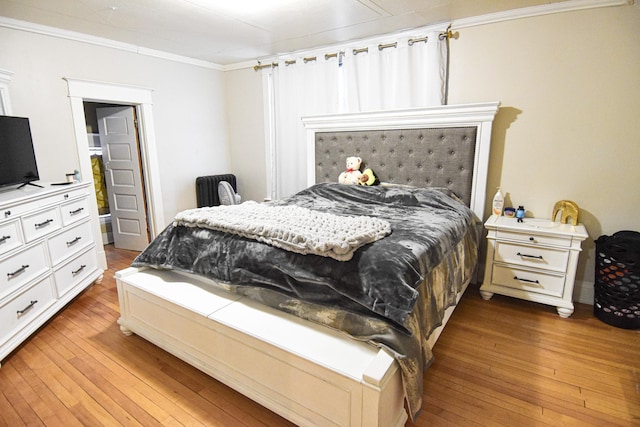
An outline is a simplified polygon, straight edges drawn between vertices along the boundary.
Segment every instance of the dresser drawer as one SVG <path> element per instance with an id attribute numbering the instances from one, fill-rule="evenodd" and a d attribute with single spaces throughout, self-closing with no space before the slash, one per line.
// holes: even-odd
<path id="1" fill-rule="evenodd" d="M 564 289 L 565 276 L 548 273 L 527 270 L 498 265 L 494 265 L 493 268 L 491 284 L 503 286 L 515 289 L 528 291 L 558 297 L 562 297 Z"/>
<path id="2" fill-rule="evenodd" d="M 38 244 L 20 252 L 4 260 L 0 264 L 0 298 L 9 293 L 15 290 L 48 270 L 48 265 L 44 241 Z"/>
<path id="3" fill-rule="evenodd" d="M 95 252 L 92 245 L 89 250 L 81 254 L 68 262 L 56 270 L 54 274 L 57 292 L 59 298 L 87 277 L 89 274 L 97 269 L 97 261 Z"/>
<path id="4" fill-rule="evenodd" d="M 45 188 L 41 189 L 30 189 L 26 187 L 6 194 L 16 196 L 8 200 L 4 199 L 0 193 L 0 204 L 4 205 L 0 212 L 0 218 L 15 218 L 43 208 L 43 207 L 57 205 L 66 201 L 84 196 L 88 194 L 89 183 L 84 183 L 80 184 L 72 184 L 65 187 L 63 192 L 59 187 L 50 187 L 45 184 Z"/>
<path id="5" fill-rule="evenodd" d="M 29 242 L 53 232 L 61 228 L 61 220 L 59 210 L 57 206 L 23 217 L 23 229 L 26 242 Z"/>
<path id="6" fill-rule="evenodd" d="M 62 204 L 60 208 L 61 210 L 62 224 L 66 226 L 73 223 L 85 218 L 89 217 L 88 201 L 87 197 L 84 197 Z"/>
<path id="7" fill-rule="evenodd" d="M 49 248 L 52 265 L 55 266 L 65 259 L 72 256 L 93 243 L 93 239 L 90 222 L 85 221 L 64 231 L 49 239 Z"/>
<path id="8" fill-rule="evenodd" d="M 21 234 L 19 230 L 19 221 L 11 221 L 0 225 L 0 255 L 1 255 L 21 246 L 23 243 Z"/>
<path id="9" fill-rule="evenodd" d="M 495 256 L 495 261 L 556 271 L 563 273 L 566 271 L 569 254 L 569 250 L 556 250 L 544 247 L 519 245 L 497 241 L 496 243 Z"/>
<path id="10" fill-rule="evenodd" d="M 25 327 L 34 319 L 54 303 L 54 296 L 51 276 L 47 276 L 39 282 L 11 299 L 0 305 L 0 344 L 3 344 L 13 336 Z"/>
<path id="11" fill-rule="evenodd" d="M 496 236 L 498 240 L 507 240 L 515 242 L 520 242 L 534 245 L 538 244 L 562 247 L 570 247 L 572 242 L 571 236 L 566 237 L 562 236 L 551 236 L 522 232 L 515 232 L 503 230 L 496 230 Z"/>

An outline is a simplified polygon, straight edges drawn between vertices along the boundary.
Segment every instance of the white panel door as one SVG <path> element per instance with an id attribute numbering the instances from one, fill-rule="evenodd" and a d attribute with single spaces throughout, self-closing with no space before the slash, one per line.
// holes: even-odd
<path id="1" fill-rule="evenodd" d="M 135 112 L 133 106 L 102 107 L 96 110 L 105 171 L 105 178 L 112 220 L 114 244 L 116 248 L 141 251 L 149 244 L 149 236 L 147 222 L 146 205 L 138 144 L 138 137 L 135 119 Z"/>

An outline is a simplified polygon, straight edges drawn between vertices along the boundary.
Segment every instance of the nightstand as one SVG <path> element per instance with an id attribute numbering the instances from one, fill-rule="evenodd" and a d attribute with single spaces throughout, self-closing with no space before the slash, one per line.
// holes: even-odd
<path id="1" fill-rule="evenodd" d="M 517 219 L 501 216 L 491 216 L 486 222 L 488 245 L 484 281 L 479 290 L 483 299 L 489 300 L 495 293 L 555 306 L 559 315 L 564 318 L 570 317 L 574 310 L 572 299 L 577 264 L 582 242 L 588 237 L 585 227 L 580 224 L 575 226 L 551 221 L 547 219 L 526 218 L 520 224 Z"/>

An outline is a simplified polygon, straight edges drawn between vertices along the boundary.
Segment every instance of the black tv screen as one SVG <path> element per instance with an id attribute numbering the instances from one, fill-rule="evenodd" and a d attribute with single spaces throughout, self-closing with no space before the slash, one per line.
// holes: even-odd
<path id="1" fill-rule="evenodd" d="M 25 184 L 39 179 L 29 122 L 28 118 L 7 116 L 0 116 L 0 187 L 21 184 Z"/>

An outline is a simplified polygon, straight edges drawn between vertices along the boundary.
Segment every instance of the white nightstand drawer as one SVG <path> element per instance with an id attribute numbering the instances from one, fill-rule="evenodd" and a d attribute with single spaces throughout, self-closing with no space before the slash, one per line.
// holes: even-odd
<path id="1" fill-rule="evenodd" d="M 553 296 L 562 297 L 564 288 L 565 276 L 519 269 L 506 266 L 493 265 L 492 284 L 503 286 L 515 289 L 524 290 Z"/>
<path id="2" fill-rule="evenodd" d="M 531 233 L 525 233 L 497 230 L 496 234 L 496 238 L 502 240 L 508 240 L 516 242 L 520 242 L 534 245 L 536 244 L 565 247 L 570 247 L 572 240 L 570 236 L 566 237 L 562 236 L 550 236 Z"/>
<path id="3" fill-rule="evenodd" d="M 62 261 L 85 248 L 93 242 L 90 222 L 84 222 L 65 230 L 61 233 L 49 239 L 49 247 L 52 264 L 55 266 Z"/>
<path id="4" fill-rule="evenodd" d="M 0 225 L 0 255 L 8 252 L 16 248 L 20 247 L 23 243 L 21 235 L 19 231 L 19 221 L 11 221 Z"/>
<path id="5" fill-rule="evenodd" d="M 88 201 L 87 197 L 82 197 L 82 198 L 60 205 L 62 220 L 62 222 L 65 226 L 78 221 L 89 216 Z"/>
<path id="6" fill-rule="evenodd" d="M 543 247 L 529 246 L 507 243 L 496 241 L 495 261 L 556 271 L 563 273 L 566 271 L 569 252 L 568 250 L 556 250 Z"/>
<path id="7" fill-rule="evenodd" d="M 88 250 L 64 265 L 54 272 L 54 276 L 59 299 L 62 296 L 91 273 L 97 269 L 97 262 L 96 255 L 94 250 Z"/>
<path id="8" fill-rule="evenodd" d="M 51 276 L 47 276 L 39 282 L 22 293 L 16 296 L 0 307 L 0 344 L 2 344 L 30 323 L 36 317 L 50 306 L 54 301 L 53 289 L 52 287 Z"/>
<path id="9" fill-rule="evenodd" d="M 32 241 L 40 237 L 44 236 L 61 228 L 61 222 L 59 210 L 57 206 L 55 206 L 50 208 L 25 217 L 23 219 L 23 228 L 25 239 L 28 242 Z"/>
<path id="10" fill-rule="evenodd" d="M 13 291 L 44 272 L 48 270 L 45 244 L 42 242 L 5 259 L 0 265 L 0 298 Z"/>

